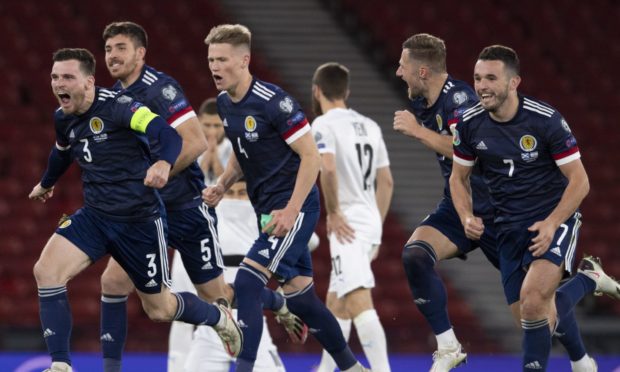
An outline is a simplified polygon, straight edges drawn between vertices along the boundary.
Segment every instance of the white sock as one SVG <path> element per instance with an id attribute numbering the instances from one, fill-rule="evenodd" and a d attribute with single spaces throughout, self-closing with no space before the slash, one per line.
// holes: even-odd
<path id="1" fill-rule="evenodd" d="M 452 328 L 440 334 L 436 335 L 436 338 L 438 346 L 438 350 L 453 349 L 458 348 L 459 343 Z"/>
<path id="2" fill-rule="evenodd" d="M 333 372 L 337 366 L 335 362 L 332 358 L 327 351 L 323 350 L 320 363 L 317 368 L 316 372 Z M 342 331 L 345 341 L 349 342 L 348 341 L 350 336 L 352 322 L 351 319 L 343 319 L 335 317 Z"/>
<path id="3" fill-rule="evenodd" d="M 364 367 L 358 362 L 350 368 L 343 371 L 344 372 L 362 372 Z"/>
<path id="4" fill-rule="evenodd" d="M 356 330 L 365 354 L 370 364 L 371 370 L 377 372 L 387 372 L 391 371 L 388 359 L 386 340 L 385 334 L 375 309 L 371 309 L 362 312 L 353 320 Z"/>
<path id="5" fill-rule="evenodd" d="M 572 371 L 577 372 L 594 372 L 594 366 L 588 354 L 585 354 L 580 360 L 576 361 L 570 361 Z"/>

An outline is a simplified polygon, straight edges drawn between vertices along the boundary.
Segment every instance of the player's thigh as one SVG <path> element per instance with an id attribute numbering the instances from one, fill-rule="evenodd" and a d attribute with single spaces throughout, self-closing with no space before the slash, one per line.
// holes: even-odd
<path id="1" fill-rule="evenodd" d="M 168 237 L 169 245 L 180 253 L 184 267 L 192 283 L 199 284 L 206 283 L 220 276 L 223 271 L 224 263 L 217 233 L 217 218 L 213 209 L 203 204 L 196 207 L 178 211 L 168 212 Z"/>
<path id="2" fill-rule="evenodd" d="M 61 235 L 54 233 L 48 241 L 34 267 L 34 272 L 38 287 L 55 286 L 65 284 L 92 263 L 88 255 L 81 250 L 73 243 Z"/>
<path id="3" fill-rule="evenodd" d="M 441 260 L 451 258 L 457 255 L 459 251 L 457 247 L 449 238 L 436 228 L 428 225 L 423 225 L 416 228 L 409 240 L 408 243 L 418 240 L 420 240 L 430 244 L 435 252 L 438 260 Z"/>
<path id="4" fill-rule="evenodd" d="M 563 275 L 563 266 L 558 266 L 552 262 L 544 259 L 540 259 L 532 262 L 528 270 L 522 285 L 521 294 L 522 303 L 529 298 L 531 298 L 535 301 L 543 301 L 552 299 L 555 292 Z"/>
<path id="5" fill-rule="evenodd" d="M 134 287 L 130 277 L 129 276 L 118 262 L 111 256 L 101 278 L 102 293 L 112 295 L 127 295 L 132 291 Z"/>
<path id="6" fill-rule="evenodd" d="M 349 319 L 349 315 L 346 309 L 344 299 L 339 299 L 334 291 L 328 291 L 326 298 L 326 307 L 337 317 L 341 319 Z"/>

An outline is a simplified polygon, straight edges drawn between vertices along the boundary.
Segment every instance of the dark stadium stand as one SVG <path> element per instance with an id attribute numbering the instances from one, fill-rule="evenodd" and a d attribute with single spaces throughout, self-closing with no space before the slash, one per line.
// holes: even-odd
<path id="1" fill-rule="evenodd" d="M 2 237 L 0 268 L 0 348 L 6 348 L 11 332 L 32 331 L 39 335 L 38 305 L 32 267 L 62 213 L 71 213 L 82 204 L 78 170 L 74 166 L 58 183 L 53 199 L 43 205 L 28 200 L 27 195 L 42 174 L 54 136 L 51 116 L 56 104 L 48 86 L 52 52 L 61 47 L 85 47 L 94 52 L 98 62 L 97 84 L 105 86 L 111 85 L 103 60 L 101 32 L 109 21 L 130 19 L 144 25 L 151 39 L 146 62 L 177 77 L 195 107 L 205 98 L 216 94 L 207 65 L 207 51 L 202 41 L 211 27 L 230 20 L 220 2 L 202 2 L 199 7 L 159 0 L 146 2 L 111 0 L 94 5 L 83 1 L 48 2 L 31 0 L 0 2 L 0 60 L 6 86 L 0 112 L 0 233 Z M 501 42 L 515 47 L 523 60 L 524 92 L 547 100 L 563 112 L 580 141 L 583 158 L 590 175 L 592 190 L 583 206 L 584 222 L 579 250 L 601 256 L 610 274 L 620 277 L 620 252 L 615 245 L 620 239 L 620 224 L 615 217 L 620 200 L 619 175 L 616 164 L 620 157 L 612 148 L 618 143 L 617 129 L 613 127 L 614 112 L 620 105 L 620 93 L 613 84 L 614 69 L 620 59 L 620 44 L 606 41 L 618 40 L 620 28 L 603 28 L 603 24 L 613 24 L 620 16 L 620 7 L 611 0 L 600 0 L 597 8 L 576 0 L 565 1 L 561 8 L 539 1 L 475 0 L 476 7 L 463 7 L 452 13 L 453 1 L 435 0 L 432 8 L 409 0 L 359 1 L 351 0 L 333 1 L 323 0 L 337 10 L 339 16 L 355 20 L 352 24 L 365 46 L 382 61 L 396 61 L 400 55 L 402 40 L 414 33 L 428 31 L 446 39 L 449 52 L 449 71 L 460 79 L 469 80 L 477 52 L 486 44 Z M 401 247 L 408 237 L 410 226 L 401 227 L 397 216 L 389 215 L 380 260 L 374 264 L 378 285 L 374 292 L 377 308 L 384 325 L 391 351 L 429 353 L 436 348 L 431 331 L 413 304 L 400 262 Z M 83 273 L 68 286 L 74 317 L 73 348 L 80 351 L 99 351 L 99 276 L 105 264 L 101 262 Z M 144 314 L 135 295 L 129 302 L 130 330 L 127 342 L 127 351 L 166 351 L 169 325 L 152 323 Z M 464 349 L 473 352 L 500 352 L 499 345 L 490 342 L 467 304 L 448 283 L 450 314 L 460 331 L 469 335 Z M 319 228 L 321 247 L 314 253 L 317 288 L 320 294 L 325 293 L 331 268 L 323 218 Z M 272 336 L 281 351 L 319 351 L 319 345 L 313 340 L 303 347 L 290 343 L 284 331 L 269 319 Z M 278 76 L 259 52 L 252 55 L 253 70 L 265 80 L 279 82 Z M 596 303 L 595 312 L 620 314 L 620 303 L 603 300 Z M 28 348 L 44 348 L 42 339 L 38 340 Z M 360 352 L 359 344 L 353 341 L 354 350 Z M 168 9 L 168 14 L 154 9 Z"/>

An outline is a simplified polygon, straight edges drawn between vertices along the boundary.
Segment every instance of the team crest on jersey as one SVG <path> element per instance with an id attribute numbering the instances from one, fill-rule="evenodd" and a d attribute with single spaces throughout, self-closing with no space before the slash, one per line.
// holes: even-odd
<path id="1" fill-rule="evenodd" d="M 287 96 L 288 97 L 286 97 L 280 101 L 279 106 L 282 112 L 291 114 L 293 110 L 293 102 L 291 98 Z"/>
<path id="2" fill-rule="evenodd" d="M 439 131 L 441 131 L 443 128 L 443 122 L 442 118 L 438 113 L 436 116 L 436 122 L 438 126 Z"/>
<path id="3" fill-rule="evenodd" d="M 535 137 L 531 135 L 527 134 L 527 135 L 522 136 L 519 142 L 520 147 L 523 151 L 528 152 L 530 152 L 536 149 L 537 145 L 537 141 Z"/>
<path id="4" fill-rule="evenodd" d="M 162 89 L 162 94 L 166 99 L 171 101 L 174 100 L 177 95 L 177 91 L 171 84 L 168 85 Z"/>
<path id="5" fill-rule="evenodd" d="M 118 102 L 122 104 L 126 104 L 129 103 L 133 101 L 133 98 L 130 97 L 126 95 L 122 95 L 117 99 L 117 103 Z"/>
<path id="6" fill-rule="evenodd" d="M 249 142 L 254 142 L 258 140 L 259 136 L 259 134 L 255 132 L 257 126 L 257 122 L 253 116 L 247 116 L 245 119 L 244 126 L 246 130 L 245 137 Z"/>
<path id="7" fill-rule="evenodd" d="M 571 133 L 571 130 L 568 124 L 564 118 L 561 119 L 561 124 L 563 128 L 566 132 Z"/>
<path id="8" fill-rule="evenodd" d="M 102 120 L 98 117 L 94 117 L 90 119 L 89 125 L 91 130 L 94 134 L 98 134 L 102 132 L 104 128 L 104 124 Z"/>
<path id="9" fill-rule="evenodd" d="M 467 101 L 468 99 L 467 93 L 463 91 L 458 91 L 460 92 L 456 92 L 453 96 L 453 102 L 458 106 L 459 106 Z"/>
<path id="10" fill-rule="evenodd" d="M 453 134 L 453 145 L 455 146 L 459 146 L 461 143 L 460 135 L 458 130 L 455 128 L 454 127 Z"/>

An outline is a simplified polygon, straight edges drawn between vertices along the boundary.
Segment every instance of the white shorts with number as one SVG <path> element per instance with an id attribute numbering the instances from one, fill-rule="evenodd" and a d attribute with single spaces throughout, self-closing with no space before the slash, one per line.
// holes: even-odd
<path id="1" fill-rule="evenodd" d="M 212 327 L 204 326 L 198 326 L 194 334 L 194 339 L 185 364 L 184 372 L 228 372 L 235 359 L 229 356 L 225 351 L 222 345 L 222 342 Z M 257 358 L 254 367 L 254 372 L 286 372 L 279 355 L 277 349 L 272 340 L 267 328 L 266 320 L 263 316 L 263 330 L 257 354 Z M 232 310 L 236 319 L 236 310 Z"/>
<path id="2" fill-rule="evenodd" d="M 371 266 L 372 259 L 379 246 L 359 239 L 355 239 L 350 243 L 340 243 L 333 233 L 329 238 L 330 244 L 330 251 L 332 262 L 332 267 L 328 292 L 335 292 L 339 299 L 352 291 L 359 288 L 373 288 L 375 285 L 375 281 Z"/>

